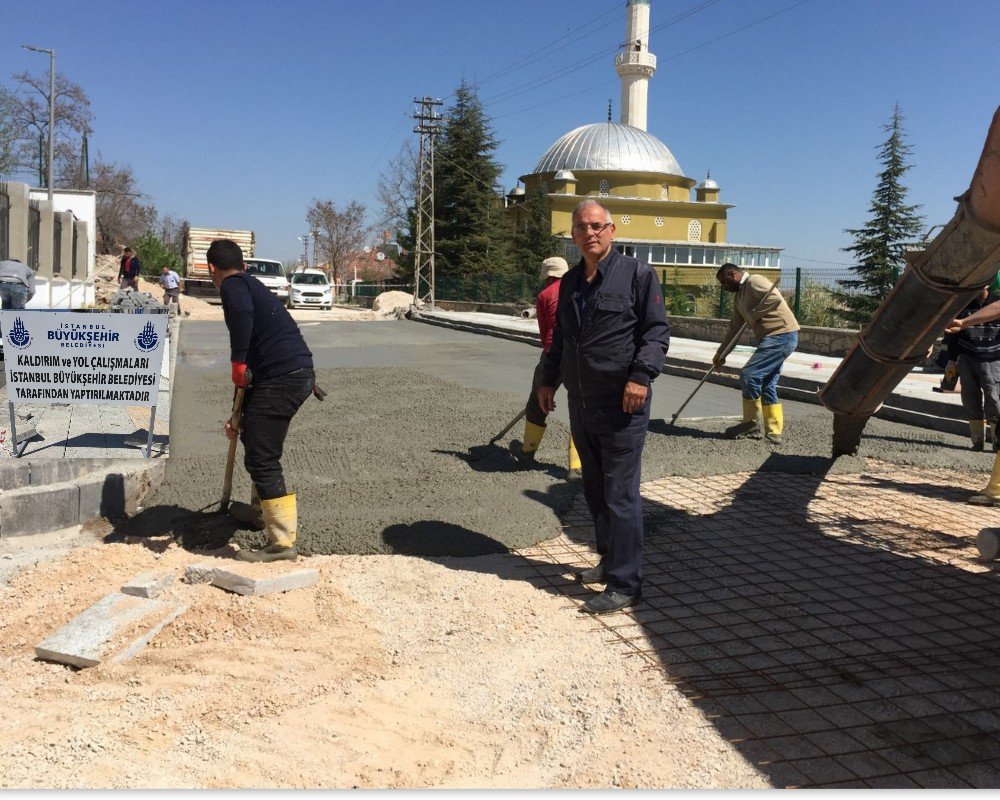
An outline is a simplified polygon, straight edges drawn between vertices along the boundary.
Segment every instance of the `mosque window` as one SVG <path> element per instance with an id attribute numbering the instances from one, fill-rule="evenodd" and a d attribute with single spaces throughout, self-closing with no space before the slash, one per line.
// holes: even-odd
<path id="1" fill-rule="evenodd" d="M 658 227 L 662 227 L 664 223 L 664 218 L 662 217 L 655 217 L 654 220 L 654 225 Z"/>
<path id="2" fill-rule="evenodd" d="M 610 192 L 610 182 L 606 179 L 602 179 L 599 184 L 599 196 L 608 196 Z"/>
<path id="3" fill-rule="evenodd" d="M 663 183 L 661 187 L 660 193 L 661 199 L 669 199 L 669 184 Z"/>
<path id="4" fill-rule="evenodd" d="M 690 220 L 688 226 L 688 241 L 700 241 L 702 236 L 702 226 L 700 220 Z"/>
<path id="5" fill-rule="evenodd" d="M 626 214 L 621 216 L 621 222 L 623 225 L 627 225 L 631 223 L 631 216 Z"/>

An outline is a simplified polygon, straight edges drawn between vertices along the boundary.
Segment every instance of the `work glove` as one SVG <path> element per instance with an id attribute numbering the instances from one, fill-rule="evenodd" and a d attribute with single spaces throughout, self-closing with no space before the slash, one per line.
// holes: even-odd
<path id="1" fill-rule="evenodd" d="M 717 354 L 713 357 L 712 364 L 717 368 L 724 366 L 726 362 L 726 358 Z"/>
<path id="2" fill-rule="evenodd" d="M 231 361 L 231 373 L 232 381 L 236 387 L 246 389 L 248 384 L 247 369 L 247 364 L 244 362 Z"/>

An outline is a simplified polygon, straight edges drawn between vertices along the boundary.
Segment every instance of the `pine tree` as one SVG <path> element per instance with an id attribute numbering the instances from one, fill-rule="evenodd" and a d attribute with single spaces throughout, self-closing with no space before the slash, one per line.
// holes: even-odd
<path id="1" fill-rule="evenodd" d="M 511 272 L 507 221 L 498 184 L 503 167 L 493 159 L 498 144 L 474 88 L 463 81 L 457 91 L 454 105 L 449 109 L 445 126 L 435 150 L 435 232 L 437 253 L 436 275 L 440 277 L 475 277 L 505 275 Z"/>
<path id="2" fill-rule="evenodd" d="M 894 108 L 891 121 L 883 127 L 890 137 L 880 146 L 878 160 L 883 165 L 870 207 L 870 218 L 863 228 L 844 230 L 854 238 L 854 244 L 842 249 L 853 254 L 859 263 L 851 269 L 858 278 L 837 281 L 843 289 L 834 293 L 840 306 L 837 315 L 854 327 L 863 328 L 893 287 L 894 280 L 903 266 L 905 245 L 913 242 L 923 228 L 923 219 L 917 212 L 920 206 L 905 204 L 907 191 L 900 180 L 911 167 L 905 160 L 912 150 L 905 140 L 901 111 L 898 104 Z"/>
<path id="3" fill-rule="evenodd" d="M 521 202 L 525 214 L 523 228 L 514 232 L 513 241 L 513 260 L 516 270 L 523 275 L 536 278 L 542 261 L 550 256 L 563 255 L 565 248 L 561 238 L 552 234 L 551 211 L 551 203 L 546 192 L 547 186 L 540 182 Z"/>

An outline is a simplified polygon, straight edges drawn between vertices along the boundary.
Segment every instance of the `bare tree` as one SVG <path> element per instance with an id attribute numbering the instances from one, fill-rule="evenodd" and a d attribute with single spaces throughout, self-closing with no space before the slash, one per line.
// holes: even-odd
<path id="1" fill-rule="evenodd" d="M 19 133 L 14 117 L 16 101 L 12 93 L 0 85 L 0 175 L 12 172 L 17 167 L 16 150 Z"/>
<path id="2" fill-rule="evenodd" d="M 14 76 L 17 87 L 12 96 L 12 124 L 17 133 L 18 142 L 15 148 L 15 166 L 31 170 L 41 160 L 43 171 L 47 174 L 47 148 L 39 146 L 39 142 L 47 142 L 49 121 L 49 75 L 36 76 L 23 72 Z M 54 113 L 55 119 L 55 153 L 56 169 L 63 183 L 79 174 L 79 142 L 82 137 L 92 133 L 90 101 L 83 89 L 57 72 L 55 79 Z"/>
<path id="3" fill-rule="evenodd" d="M 380 176 L 376 191 L 376 196 L 380 205 L 380 215 L 376 224 L 379 229 L 388 231 L 393 236 L 409 227 L 409 210 L 414 206 L 417 190 L 416 186 L 418 162 L 418 155 L 411 140 L 406 140 L 395 157 L 391 160 Z"/>
<path id="4" fill-rule="evenodd" d="M 339 283 L 342 270 L 351 259 L 352 254 L 358 253 L 366 245 L 371 229 L 364 224 L 365 207 L 353 200 L 342 211 L 338 211 L 332 200 L 314 200 L 306 215 L 306 220 L 311 229 L 318 232 L 317 247 L 323 258 L 329 263 L 333 282 Z"/>
<path id="5" fill-rule="evenodd" d="M 139 238 L 156 225 L 157 211 L 148 201 L 149 197 L 140 192 L 131 166 L 104 162 L 99 155 L 92 169 L 92 188 L 96 191 L 97 225 L 101 251 L 105 253 L 117 253 L 120 247 Z"/>

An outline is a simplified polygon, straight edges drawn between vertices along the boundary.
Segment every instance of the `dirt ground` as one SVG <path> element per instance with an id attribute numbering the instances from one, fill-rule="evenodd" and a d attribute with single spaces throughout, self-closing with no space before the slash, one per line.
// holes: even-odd
<path id="1" fill-rule="evenodd" d="M 320 571 L 318 586 L 285 594 L 246 598 L 210 586 L 175 583 L 168 593 L 189 608 L 131 662 L 82 670 L 34 660 L 33 645 L 122 582 L 123 576 L 205 562 L 221 563 L 227 552 L 192 554 L 167 537 L 106 544 L 97 539 L 18 573 L 1 589 L 0 650 L 0 774 L 5 788 L 610 787 L 767 787 L 765 781 L 663 675 L 609 647 L 601 623 L 578 614 L 574 604 L 525 581 L 520 558 L 510 553 L 463 559 L 427 559 L 403 556 L 315 556 L 304 563 Z"/>

